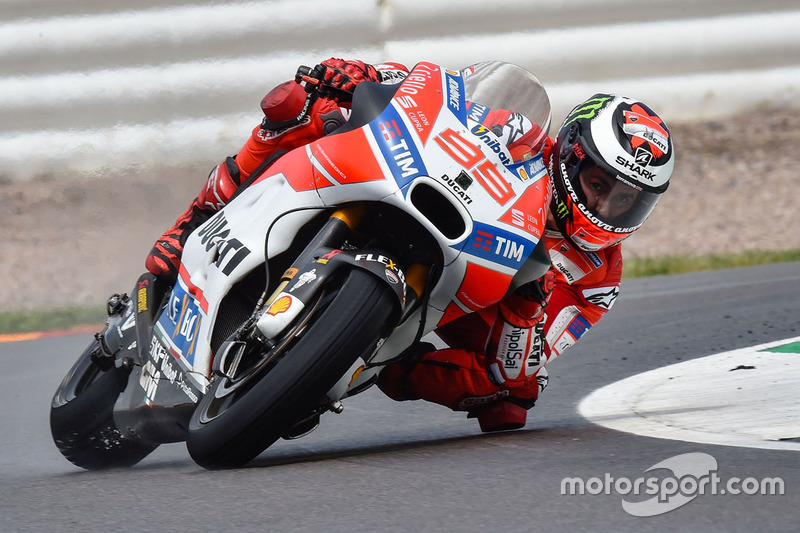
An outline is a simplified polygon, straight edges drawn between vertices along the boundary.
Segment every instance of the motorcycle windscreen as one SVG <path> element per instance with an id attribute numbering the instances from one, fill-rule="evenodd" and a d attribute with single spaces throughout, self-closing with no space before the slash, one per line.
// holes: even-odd
<path id="1" fill-rule="evenodd" d="M 551 108 L 549 98 L 541 82 L 532 74 L 521 67 L 510 63 L 495 61 L 487 61 L 466 68 L 461 71 L 464 82 L 465 97 L 468 118 L 492 131 L 506 146 L 512 154 L 513 162 L 518 164 L 530 159 L 540 153 L 548 136 L 551 120 Z M 491 120 L 490 115 L 497 116 L 496 120 Z"/>

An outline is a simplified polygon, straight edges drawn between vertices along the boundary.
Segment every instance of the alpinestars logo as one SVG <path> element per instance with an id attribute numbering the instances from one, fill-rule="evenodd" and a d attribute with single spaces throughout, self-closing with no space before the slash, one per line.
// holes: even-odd
<path id="1" fill-rule="evenodd" d="M 615 286 L 613 287 L 604 287 L 592 289 L 587 289 L 583 291 L 583 296 L 588 302 L 606 309 L 611 309 L 619 293 L 619 288 Z"/>

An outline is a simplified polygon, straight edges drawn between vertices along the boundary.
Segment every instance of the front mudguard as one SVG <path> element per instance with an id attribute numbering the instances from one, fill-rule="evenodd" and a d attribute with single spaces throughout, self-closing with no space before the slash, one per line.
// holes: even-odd
<path id="1" fill-rule="evenodd" d="M 406 304 L 407 285 L 404 271 L 392 256 L 382 251 L 366 249 L 353 250 L 323 249 L 297 271 L 287 272 L 291 277 L 288 283 L 280 293 L 276 295 L 271 304 L 257 322 L 257 328 L 267 340 L 277 336 L 299 316 L 308 303 L 314 301 L 322 287 L 335 275 L 343 269 L 359 268 L 368 272 L 387 285 L 396 297 L 398 314 L 399 317 Z"/>

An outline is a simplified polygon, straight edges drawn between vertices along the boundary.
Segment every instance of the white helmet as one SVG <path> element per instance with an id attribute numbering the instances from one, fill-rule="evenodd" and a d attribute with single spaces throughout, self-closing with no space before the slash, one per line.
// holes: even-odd
<path id="1" fill-rule="evenodd" d="M 623 96 L 611 94 L 597 94 L 572 110 L 562 125 L 550 154 L 550 168 L 554 191 L 551 209 L 561 233 L 583 251 L 595 251 L 616 244 L 639 228 L 648 217 L 660 197 L 667 189 L 674 165 L 674 156 L 672 140 L 664 121 L 645 104 Z"/>

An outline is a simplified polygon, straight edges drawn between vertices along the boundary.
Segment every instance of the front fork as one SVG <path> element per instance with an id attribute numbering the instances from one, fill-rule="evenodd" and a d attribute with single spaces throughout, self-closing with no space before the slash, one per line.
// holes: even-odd
<path id="1" fill-rule="evenodd" d="M 406 319 L 422 300 L 428 277 L 430 266 L 415 263 L 404 269 L 390 256 L 382 251 L 361 249 L 344 251 L 341 246 L 364 219 L 367 208 L 362 204 L 350 204 L 334 211 L 325 224 L 281 276 L 276 288 L 272 292 L 265 291 L 255 308 L 255 313 L 241 331 L 245 335 L 237 340 L 232 339 L 223 343 L 214 360 L 212 368 L 214 372 L 233 377 L 240 362 L 249 351 L 249 347 L 266 346 L 273 350 L 272 359 L 282 350 L 274 342 L 302 322 L 301 318 L 306 307 L 318 303 L 322 288 L 327 281 L 342 268 L 358 268 L 368 271 L 383 281 L 396 295 L 400 312 L 398 323 Z"/>
<path id="2" fill-rule="evenodd" d="M 264 304 L 270 305 L 299 272 L 302 267 L 311 261 L 321 248 L 338 248 L 363 219 L 366 209 L 362 204 L 353 204 L 341 208 L 332 213 L 327 221 L 314 238 L 298 256 L 290 267 L 283 273 L 279 284 Z"/>
<path id="3" fill-rule="evenodd" d="M 421 300 L 426 286 L 429 269 L 427 265 L 413 264 L 404 269 L 392 256 L 383 251 L 370 249 L 342 250 L 341 246 L 365 218 L 366 208 L 364 204 L 350 204 L 334 211 L 326 223 L 282 275 L 276 289 L 264 297 L 258 308 L 265 310 L 256 323 L 256 328 L 265 339 L 271 339 L 279 334 L 301 314 L 305 306 L 316 299 L 324 281 L 346 265 L 369 271 L 384 282 L 397 296 L 402 318 Z"/>

